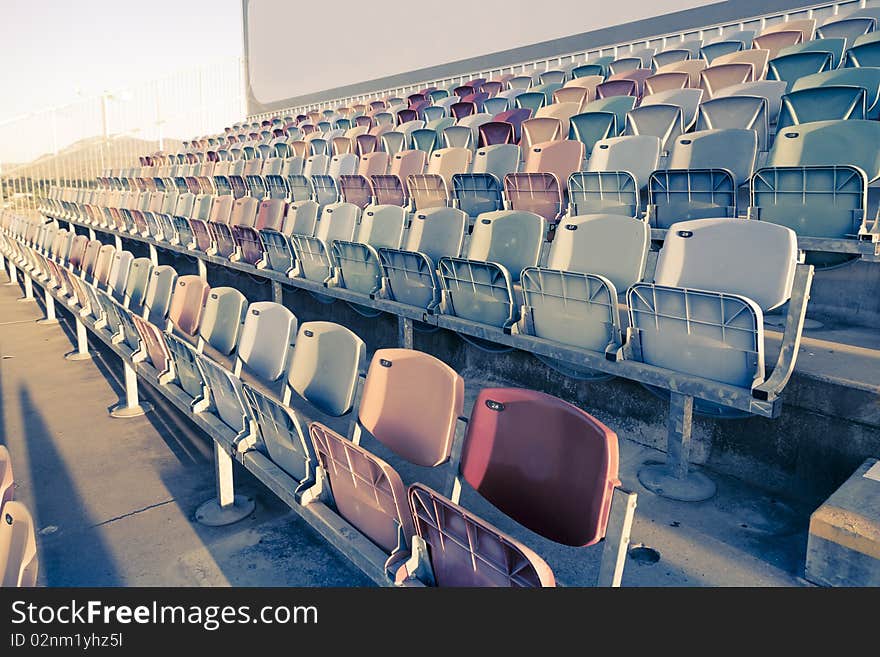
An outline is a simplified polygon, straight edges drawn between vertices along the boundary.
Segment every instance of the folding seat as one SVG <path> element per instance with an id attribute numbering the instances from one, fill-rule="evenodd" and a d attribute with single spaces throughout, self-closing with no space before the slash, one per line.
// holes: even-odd
<path id="1" fill-rule="evenodd" d="M 713 60 L 711 67 L 716 67 L 729 64 L 750 64 L 753 68 L 750 79 L 745 81 L 755 81 L 764 79 L 766 75 L 767 65 L 770 58 L 770 53 L 768 49 L 753 48 L 720 56 Z"/>
<path id="2" fill-rule="evenodd" d="M 664 73 L 657 73 L 645 79 L 645 87 L 644 94 L 649 95 L 663 91 L 686 89 L 690 83 L 690 75 L 685 72 L 666 72 Z"/>
<path id="3" fill-rule="evenodd" d="M 767 102 L 768 120 L 771 126 L 776 124 L 781 106 L 781 100 L 786 88 L 786 83 L 778 80 L 760 80 L 726 87 L 717 92 L 715 97 L 744 96 L 763 97 Z"/>
<path id="4" fill-rule="evenodd" d="M 828 53 L 832 55 L 832 60 L 825 70 L 829 70 L 837 68 L 841 63 L 845 49 L 849 42 L 844 38 L 818 38 L 813 40 L 794 45 L 784 48 L 777 53 L 775 59 L 794 54 L 811 53 Z M 818 72 L 820 71 L 810 71 L 810 73 Z"/>
<path id="5" fill-rule="evenodd" d="M 422 113 L 425 121 L 429 122 L 447 117 L 446 109 L 435 105 L 434 105 L 423 108 Z"/>
<path id="6" fill-rule="evenodd" d="M 234 199 L 228 222 L 214 222 L 211 226 L 214 236 L 216 252 L 219 256 L 228 258 L 236 254 L 236 227 L 253 227 L 259 205 L 258 199 L 251 197 L 242 197 Z"/>
<path id="7" fill-rule="evenodd" d="M 599 112 L 604 112 L 614 114 L 613 133 L 606 136 L 618 136 L 623 129 L 625 122 L 626 113 L 633 109 L 636 103 L 636 98 L 631 96 L 620 96 L 618 97 L 602 98 L 589 103 L 581 108 L 581 114 L 571 117 L 570 138 L 578 138 L 575 126 L 576 118 L 590 113 Z"/>
<path id="8" fill-rule="evenodd" d="M 457 127 L 461 127 L 469 129 L 472 131 L 472 144 L 477 145 L 479 138 L 479 128 L 483 125 L 492 121 L 492 116 L 485 113 L 478 113 L 465 117 L 458 122 Z"/>
<path id="9" fill-rule="evenodd" d="M 346 176 L 344 175 L 339 178 L 340 199 L 344 202 L 356 205 L 362 209 L 371 203 L 374 192 L 371 184 L 368 178 L 362 175 L 356 175 Z"/>
<path id="10" fill-rule="evenodd" d="M 248 306 L 239 337 L 236 355 L 235 373 L 244 373 L 265 384 L 270 384 L 279 380 L 286 371 L 290 361 L 291 349 L 295 341 L 298 323 L 296 316 L 288 309 L 279 303 L 271 302 L 255 302 Z"/>
<path id="11" fill-rule="evenodd" d="M 449 110 L 451 117 L 458 121 L 467 116 L 477 113 L 477 107 L 475 103 L 471 102 L 458 102 L 449 106 Z"/>
<path id="12" fill-rule="evenodd" d="M 464 386 L 462 378 L 446 364 L 424 353 L 401 349 L 382 349 L 375 353 L 369 369 L 358 413 L 355 440 L 348 440 L 317 422 L 310 424 L 310 433 L 321 470 L 329 485 L 335 510 L 340 516 L 390 556 L 386 566 L 387 571 L 394 572 L 398 563 L 408 555 L 408 542 L 413 534 L 412 517 L 407 507 L 405 490 L 399 475 L 392 467 L 359 445 L 361 432 L 366 432 L 398 456 L 415 465 L 433 467 L 449 461 L 458 416 L 462 411 Z"/>
<path id="13" fill-rule="evenodd" d="M 593 76 L 600 76 L 604 78 L 608 71 L 608 66 L 615 58 L 612 56 L 602 56 L 592 61 L 589 61 L 584 64 L 577 66 L 572 69 L 572 78 L 576 79 Z"/>
<path id="14" fill-rule="evenodd" d="M 174 285 L 168 310 L 168 319 L 171 327 L 175 328 L 189 336 L 195 336 L 199 327 L 204 307 L 210 288 L 206 280 L 194 275 L 179 276 Z"/>
<path id="15" fill-rule="evenodd" d="M 508 329 L 515 320 L 517 304 L 513 286 L 519 283 L 522 270 L 538 264 L 547 227 L 545 219 L 535 213 L 510 210 L 482 214 L 476 221 L 465 258 L 443 257 L 438 262 L 442 291 L 441 312 L 464 320 Z"/>
<path id="16" fill-rule="evenodd" d="M 334 138 L 331 143 L 332 150 L 334 155 L 338 155 L 350 153 L 355 153 L 355 145 L 351 138 L 344 136 Z"/>
<path id="17" fill-rule="evenodd" d="M 457 173 L 467 173 L 473 153 L 467 148 L 446 148 L 433 151 L 429 159 L 426 174 L 414 174 L 409 176 L 406 183 L 409 197 L 415 210 L 448 205 L 452 176 Z"/>
<path id="18" fill-rule="evenodd" d="M 728 96 L 714 98 L 703 102 L 699 107 L 694 131 L 731 128 L 754 130 L 757 135 L 757 145 L 759 153 L 769 151 L 769 133 L 768 104 L 765 98 L 757 96 Z"/>
<path id="19" fill-rule="evenodd" d="M 5 588 L 22 587 L 35 587 L 37 583 L 38 567 L 38 558 L 36 545 L 34 520 L 23 503 L 15 501 L 7 501 L 2 508 L 3 520 L 0 524 L 0 586 Z"/>
<path id="20" fill-rule="evenodd" d="M 384 175 L 387 171 L 389 160 L 389 155 L 381 150 L 360 155 L 357 174 L 369 179 L 372 175 Z"/>
<path id="21" fill-rule="evenodd" d="M 705 99 L 711 99 L 721 90 L 729 86 L 754 81 L 754 68 L 751 63 L 739 63 L 713 64 L 702 71 L 699 88 L 703 90 Z"/>
<path id="22" fill-rule="evenodd" d="M 843 65 L 848 68 L 867 67 L 877 68 L 880 67 L 880 32 L 874 32 L 858 37 L 855 41 L 854 45 L 846 51 Z"/>
<path id="23" fill-rule="evenodd" d="M 436 306 L 440 299 L 440 286 L 436 278 L 437 262 L 444 256 L 458 256 L 463 245 L 468 222 L 467 216 L 462 210 L 442 207 L 415 212 L 411 225 L 406 234 L 406 242 L 403 249 L 380 247 L 378 253 L 384 281 L 383 294 L 398 302 L 427 309 Z"/>
<path id="24" fill-rule="evenodd" d="M 777 124 L 777 132 L 781 133 L 784 128 L 815 121 L 861 119 L 866 119 L 867 113 L 865 88 L 850 86 L 828 86 L 808 88 L 786 94 L 782 98 L 782 105 Z"/>
<path id="25" fill-rule="evenodd" d="M 797 239 L 790 229 L 761 221 L 710 218 L 676 223 L 671 227 L 659 255 L 653 283 L 636 283 L 627 294 L 630 326 L 627 343 L 637 345 L 630 357 L 653 366 L 751 390 L 764 380 L 763 313 L 780 306 L 790 299 L 798 257 Z"/>
<path id="26" fill-rule="evenodd" d="M 563 136 L 569 134 L 569 126 L 570 118 L 579 112 L 579 104 L 575 103 L 555 103 L 539 109 L 534 116 L 537 118 L 553 118 L 561 122 L 561 133 Z"/>
<path id="27" fill-rule="evenodd" d="M 103 245 L 98 239 L 93 240 L 89 240 L 86 245 L 80 267 L 80 276 L 84 279 L 92 279 L 94 274 L 94 270 L 97 263 L 99 252 Z"/>
<path id="28" fill-rule="evenodd" d="M 106 288 L 109 280 L 115 254 L 117 249 L 112 245 L 104 245 L 100 248 L 97 260 L 95 264 L 93 283 L 98 286 Z"/>
<path id="29" fill-rule="evenodd" d="M 177 272 L 169 265 L 160 265 L 152 268 L 144 299 L 144 308 L 142 317 L 157 326 L 165 326 L 172 295 L 177 277 Z"/>
<path id="30" fill-rule="evenodd" d="M 829 17 L 822 26 L 816 28 L 816 36 L 823 39 L 828 38 L 844 38 L 848 44 L 852 44 L 859 37 L 875 30 L 880 17 L 880 10 L 876 8 L 864 8 L 842 16 L 838 14 Z"/>
<path id="31" fill-rule="evenodd" d="M 521 135 L 521 124 L 531 116 L 531 110 L 521 108 L 506 111 L 493 117 L 495 122 L 503 122 L 511 124 L 514 130 L 514 138 L 515 142 L 519 142 Z"/>
<path id="32" fill-rule="evenodd" d="M 433 130 L 423 128 L 415 130 L 410 134 L 413 150 L 423 150 L 429 156 L 437 146 L 438 137 L 437 133 Z"/>
<path id="33" fill-rule="evenodd" d="M 653 71 L 648 68 L 638 68 L 633 70 L 611 76 L 603 83 L 596 87 L 597 98 L 604 98 L 613 96 L 626 95 L 634 96 L 640 99 L 644 94 L 644 90 L 645 80 L 653 75 Z"/>
<path id="34" fill-rule="evenodd" d="M 564 87 L 554 92 L 553 104 L 567 103 L 576 105 L 577 109 L 591 100 L 588 90 L 584 88 L 575 86 Z"/>
<path id="35" fill-rule="evenodd" d="M 523 299 L 521 332 L 552 341 L 601 353 L 609 349 L 614 350 L 622 343 L 621 326 L 617 303 L 618 295 L 642 279 L 651 242 L 649 225 L 643 221 L 614 214 L 590 214 L 564 218 L 551 247 L 546 267 L 531 267 L 524 270 L 522 276 Z M 562 369 L 558 361 L 539 357 L 553 366 Z"/>
<path id="36" fill-rule="evenodd" d="M 700 50 L 702 58 L 706 61 L 707 65 L 711 65 L 717 57 L 751 48 L 754 35 L 754 30 L 741 30 L 724 35 L 703 45 Z"/>
<path id="37" fill-rule="evenodd" d="M 623 135 L 643 135 L 654 136 L 660 139 L 660 153 L 665 156 L 669 151 L 676 138 L 684 132 L 684 125 L 683 112 L 680 106 L 672 104 L 641 105 L 627 113 Z"/>
<path id="38" fill-rule="evenodd" d="M 551 104 L 553 101 L 553 95 L 556 90 L 560 89 L 562 85 L 558 83 L 549 83 L 545 84 L 540 84 L 531 88 L 529 93 L 540 93 L 544 94 L 544 106 Z"/>
<path id="39" fill-rule="evenodd" d="M 787 82 L 786 90 L 790 89 L 796 80 L 804 76 L 832 69 L 833 55 L 829 52 L 801 52 L 789 54 L 781 54 L 769 61 L 767 80 L 781 80 Z"/>
<path id="40" fill-rule="evenodd" d="M 537 213 L 553 225 L 564 210 L 564 196 L 568 179 L 572 172 L 579 170 L 583 162 L 584 149 L 582 142 L 565 140 L 564 141 L 546 142 L 535 145 L 526 156 L 523 173 L 510 173 L 504 179 L 505 194 L 512 210 L 521 210 Z"/>
<path id="41" fill-rule="evenodd" d="M 582 89 L 586 92 L 586 96 L 581 103 L 587 103 L 596 99 L 596 87 L 604 82 L 604 76 L 600 75 L 590 75 L 588 76 L 574 78 L 565 85 L 564 89 Z"/>
<path id="42" fill-rule="evenodd" d="M 779 52 L 788 47 L 802 43 L 803 37 L 802 33 L 798 30 L 782 30 L 774 32 L 764 33 L 753 38 L 753 48 L 767 50 L 771 59 L 776 57 Z"/>
<path id="43" fill-rule="evenodd" d="M 480 137 L 479 142 L 479 146 L 489 146 L 499 144 L 511 144 L 515 143 L 515 132 L 512 124 L 506 122 L 496 121 L 491 121 L 483 124 L 479 127 Z"/>
<path id="44" fill-rule="evenodd" d="M 333 270 L 330 246 L 334 240 L 353 241 L 362 209 L 350 203 L 337 203 L 324 207 L 313 236 L 292 234 L 291 239 L 297 258 L 297 275 L 317 283 L 324 283 L 331 277 Z"/>
<path id="45" fill-rule="evenodd" d="M 453 196 L 457 203 L 457 207 L 464 211 L 471 217 L 475 217 L 482 213 L 503 209 L 503 181 L 508 173 L 515 173 L 518 169 L 521 151 L 517 145 L 509 144 L 497 144 L 481 148 L 476 152 L 470 173 L 457 173 L 452 176 Z"/>
<path id="46" fill-rule="evenodd" d="M 499 80 L 489 80 L 484 82 L 482 86 L 482 91 L 486 93 L 491 97 L 493 97 L 503 90 L 505 88 L 503 83 Z"/>
<path id="47" fill-rule="evenodd" d="M 354 403 L 359 373 L 363 367 L 365 356 L 365 345 L 359 337 L 344 327 L 329 322 L 315 321 L 300 325 L 286 379 L 285 398 L 288 402 L 292 391 L 309 404 L 310 409 L 329 416 L 340 417 L 350 412 Z M 268 454 L 269 459 L 294 479 L 298 484 L 295 493 L 299 495 L 314 482 L 316 459 L 314 449 L 297 412 L 248 384 L 243 384 L 243 392 L 255 425 L 255 441 L 247 447 Z"/>
<path id="48" fill-rule="evenodd" d="M 526 92 L 518 95 L 514 102 L 515 107 L 517 108 L 530 110 L 532 115 L 548 102 L 544 93 L 539 91 L 534 91 L 532 92 Z"/>
<path id="49" fill-rule="evenodd" d="M 74 272 L 81 268 L 87 247 L 89 243 L 89 238 L 84 235 L 75 235 L 72 240 L 67 261 L 69 266 Z"/>
<path id="50" fill-rule="evenodd" d="M 608 67 L 609 71 L 609 77 L 626 73 L 642 68 L 643 63 L 641 57 L 625 56 L 626 57 L 621 57 L 609 63 Z"/>
<path id="51" fill-rule="evenodd" d="M 866 88 L 867 116 L 871 119 L 877 118 L 880 114 L 880 68 L 862 67 L 864 68 L 844 68 L 805 76 L 797 80 L 792 86 L 791 91 L 797 91 L 808 88 L 830 86 L 854 86 Z"/>
<path id="52" fill-rule="evenodd" d="M 657 53 L 652 58 L 652 64 L 651 68 L 658 69 L 665 65 L 693 59 L 699 59 L 702 40 L 694 40 L 692 41 L 682 41 L 681 43 L 672 45 Z"/>
<path id="53" fill-rule="evenodd" d="M 524 151 L 528 152 L 534 144 L 563 139 L 567 133 L 563 133 L 562 128 L 562 122 L 558 119 L 550 117 L 536 117 L 524 121 L 521 125 L 521 131 L 522 135 L 520 143 Z"/>
<path id="54" fill-rule="evenodd" d="M 757 136 L 754 131 L 742 129 L 701 130 L 683 135 L 676 140 L 666 169 L 655 171 L 649 179 L 649 218 L 654 227 L 667 228 L 677 220 L 708 217 L 736 217 L 736 198 L 738 188 L 751 177 L 757 153 Z"/>
<path id="55" fill-rule="evenodd" d="M 443 130 L 443 140 L 447 148 L 459 148 L 472 149 L 476 141 L 472 130 L 468 127 L 457 125 L 448 127 Z"/>
<path id="56" fill-rule="evenodd" d="M 641 194 L 658 163 L 660 151 L 660 139 L 649 135 L 634 135 L 602 140 L 598 142 L 585 172 L 579 171 L 572 173 L 569 178 L 569 214 L 607 213 L 620 214 L 633 217 L 639 216 L 641 209 Z"/>
<path id="57" fill-rule="evenodd" d="M 366 295 L 371 295 L 379 291 L 382 277 L 377 249 L 384 248 L 399 249 L 403 239 L 407 215 L 406 209 L 398 206 L 368 206 L 363 213 L 354 241 L 336 240 L 331 244 L 333 259 L 336 267 L 333 284 Z"/>
<path id="58" fill-rule="evenodd" d="M 406 135 L 400 132 L 394 131 L 390 131 L 381 135 L 382 150 L 391 156 L 401 151 L 406 149 Z"/>
<path id="59" fill-rule="evenodd" d="M 785 226 L 804 237 L 842 239 L 853 238 L 866 233 L 867 209 L 866 191 L 869 183 L 880 178 L 880 156 L 876 147 L 880 134 L 880 125 L 876 121 L 854 120 L 817 121 L 780 129 L 768 159 L 768 166 L 756 172 L 751 182 L 751 198 L 750 217 Z M 822 267 L 834 266 L 849 259 L 844 253 L 808 253 L 807 263 Z"/>
<path id="60" fill-rule="evenodd" d="M 248 305 L 247 300 L 241 292 L 232 287 L 214 287 L 208 292 L 198 329 L 198 339 L 197 352 L 206 351 L 214 360 L 219 360 L 231 354 L 238 344 Z"/>

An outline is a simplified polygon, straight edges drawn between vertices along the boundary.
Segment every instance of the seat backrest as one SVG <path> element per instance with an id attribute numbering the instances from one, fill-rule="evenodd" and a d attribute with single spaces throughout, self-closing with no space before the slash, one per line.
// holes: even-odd
<path id="1" fill-rule="evenodd" d="M 247 310 L 238 345 L 237 356 L 245 366 L 263 380 L 269 382 L 276 381 L 284 372 L 287 366 L 290 348 L 294 343 L 297 329 L 297 318 L 291 311 L 279 303 L 271 302 L 256 302 L 249 305 Z"/>
<path id="2" fill-rule="evenodd" d="M 539 556 L 530 549 L 423 484 L 412 484 L 409 489 L 409 500 L 416 534 L 429 546 L 431 568 L 437 587 L 551 587 L 556 585 L 551 569 Z"/>
<path id="3" fill-rule="evenodd" d="M 706 130 L 685 134 L 676 139 L 668 163 L 668 169 L 726 169 L 733 174 L 734 182 L 737 186 L 749 179 L 753 171 L 757 152 L 757 136 L 754 131 L 743 129 L 721 129 L 717 130 Z"/>
<path id="4" fill-rule="evenodd" d="M 803 89 L 782 96 L 782 105 L 777 124 L 777 132 L 781 132 L 784 128 L 815 121 L 834 120 L 866 119 L 866 91 L 863 87 L 843 86 L 829 86 Z"/>
<path id="5" fill-rule="evenodd" d="M 494 175 L 500 182 L 509 173 L 515 172 L 518 168 L 521 152 L 520 147 L 512 143 L 503 143 L 482 147 L 476 151 L 470 172 L 477 174 L 488 173 Z"/>
<path id="6" fill-rule="evenodd" d="M 118 251 L 114 252 L 108 284 L 112 292 L 120 297 L 124 295 L 126 291 L 126 287 L 134 256 L 130 251 Z M 150 259 L 146 259 L 148 263 Z"/>
<path id="7" fill-rule="evenodd" d="M 695 131 L 732 128 L 754 130 L 757 135 L 757 146 L 759 153 L 769 150 L 769 126 L 767 106 L 767 100 L 759 96 L 743 96 L 734 96 L 718 97 L 707 100 L 700 105 L 695 126 Z"/>
<path id="8" fill-rule="evenodd" d="M 683 133 L 683 119 L 682 108 L 676 105 L 657 104 L 641 106 L 627 113 L 624 135 L 629 136 L 652 136 L 658 138 L 661 152 L 667 153 L 675 139 Z M 592 153 L 591 158 L 596 154 Z"/>
<path id="9" fill-rule="evenodd" d="M 152 263 L 149 258 L 144 257 L 132 259 L 125 287 L 125 294 L 129 299 L 133 307 L 139 306 L 143 303 L 150 277 L 150 273 L 152 269 Z"/>
<path id="10" fill-rule="evenodd" d="M 779 55 L 768 62 L 768 79 L 787 81 L 787 88 L 791 87 L 796 80 L 804 76 L 832 69 L 833 54 L 829 52 L 814 51 L 812 52 L 801 52 Z"/>
<path id="11" fill-rule="evenodd" d="M 417 465 L 434 466 L 444 463 L 449 457 L 458 417 L 462 414 L 464 387 L 463 378 L 449 366 L 433 356 L 413 350 L 403 349 L 380 349 L 374 353 L 363 389 L 358 418 L 362 427 L 383 444 L 399 456 Z"/>
<path id="12" fill-rule="evenodd" d="M 880 178 L 880 150 L 876 146 L 880 141 L 880 125 L 877 121 L 859 120 L 844 120 L 818 121 L 790 127 L 780 131 L 777 135 L 768 159 L 768 166 L 832 166 L 842 164 L 856 166 L 864 171 L 869 182 Z"/>
<path id="13" fill-rule="evenodd" d="M 649 135 L 633 135 L 606 139 L 596 142 L 587 167 L 587 171 L 626 171 L 632 174 L 639 189 L 643 188 L 647 185 L 650 174 L 657 168 L 660 152 L 660 138 Z"/>
<path id="14" fill-rule="evenodd" d="M 585 146 L 582 142 L 575 140 L 561 140 L 544 142 L 533 145 L 525 155 L 524 173 L 551 173 L 555 175 L 562 190 L 566 190 L 568 177 L 575 171 L 580 170 L 584 160 Z"/>
<path id="15" fill-rule="evenodd" d="M 527 267 L 536 266 L 539 262 L 547 226 L 544 218 L 531 212 L 511 210 L 483 213 L 478 217 L 474 226 L 467 252 L 467 259 L 495 263 L 505 267 L 514 282 L 518 281 L 522 270 Z"/>
<path id="16" fill-rule="evenodd" d="M 767 50 L 769 58 L 774 58 L 783 49 L 802 42 L 803 37 L 801 32 L 796 30 L 787 30 L 785 31 L 778 31 L 757 36 L 753 39 L 753 48 Z"/>
<path id="17" fill-rule="evenodd" d="M 791 86 L 791 91 L 797 91 L 808 88 L 828 86 L 837 86 L 844 85 L 865 87 L 867 94 L 867 104 L 869 112 L 876 107 L 880 95 L 880 68 L 864 67 L 857 68 L 844 68 L 808 75 L 800 78 Z"/>
<path id="18" fill-rule="evenodd" d="M 395 154 L 391 159 L 389 174 L 398 176 L 401 181 L 406 181 L 409 175 L 420 174 L 423 172 L 427 156 L 426 152 L 419 150 L 406 150 Z"/>
<path id="19" fill-rule="evenodd" d="M 452 176 L 456 173 L 467 173 L 473 154 L 469 148 L 444 148 L 433 151 L 428 161 L 427 174 L 437 175 L 442 177 L 448 189 L 451 188 L 451 182 Z"/>
<path id="20" fill-rule="evenodd" d="M 551 246 L 547 264 L 548 268 L 604 276 L 612 282 L 617 291 L 622 292 L 642 279 L 650 243 L 650 227 L 646 221 L 613 214 L 594 214 L 563 218 Z"/>
<path id="21" fill-rule="evenodd" d="M 410 227 L 407 232 L 405 250 L 425 253 L 435 264 L 442 256 L 451 256 L 456 257 L 460 254 L 464 241 L 464 237 L 468 224 L 468 216 L 464 211 L 454 208 L 442 207 L 419 210 L 413 215 Z"/>
<path id="22" fill-rule="evenodd" d="M 308 427 L 319 465 L 327 475 L 333 494 L 336 510 L 342 517 L 388 554 L 398 547 L 398 539 L 401 534 L 407 538 L 412 536 L 412 516 L 406 504 L 406 492 L 400 476 L 390 465 L 341 435 L 319 423 L 314 422 Z"/>
<path id="23" fill-rule="evenodd" d="M 683 125 L 685 130 L 690 127 L 695 119 L 698 105 L 702 101 L 704 94 L 703 90 L 694 88 L 662 91 L 651 95 L 645 96 L 640 103 L 640 108 L 657 104 L 674 105 L 681 108 Z"/>
<path id="24" fill-rule="evenodd" d="M 669 71 L 671 72 L 658 73 L 653 75 L 645 80 L 645 94 L 649 95 L 655 93 L 662 91 L 683 89 L 688 87 L 690 83 L 690 75 L 685 72 L 681 72 Z"/>
<path id="25" fill-rule="evenodd" d="M 188 335 L 193 336 L 197 333 L 207 297 L 210 291 L 210 287 L 206 280 L 194 275 L 185 275 L 178 278 L 174 288 L 168 313 L 168 318 L 175 327 Z"/>
<path id="26" fill-rule="evenodd" d="M 149 310 L 148 320 L 155 325 L 164 326 L 169 308 L 177 277 L 177 273 L 171 265 L 160 265 L 152 268 L 144 300 L 144 304 Z"/>
<path id="27" fill-rule="evenodd" d="M 572 546 L 594 545 L 605 536 L 613 490 L 618 484 L 618 443 L 616 434 L 586 412 L 560 399 L 540 392 L 514 388 L 485 388 L 477 395 L 463 446 L 460 472 L 464 480 L 496 507 L 525 527 L 554 542 Z"/>
<path id="28" fill-rule="evenodd" d="M 454 148 L 464 148 L 468 149 L 472 148 L 475 143 L 472 129 L 460 125 L 448 126 L 443 131 L 443 140 L 447 147 Z"/>
<path id="29" fill-rule="evenodd" d="M 572 116 L 579 113 L 580 103 L 572 102 L 557 102 L 541 108 L 535 113 L 535 118 L 553 118 L 561 121 L 561 129 L 560 131 L 563 136 L 568 134 L 569 130 L 569 121 Z"/>
<path id="30" fill-rule="evenodd" d="M 656 69 L 655 75 L 664 75 L 668 73 L 686 73 L 689 77 L 687 87 L 698 87 L 701 71 L 707 67 L 707 61 L 701 58 L 695 58 L 666 64 Z"/>
<path id="31" fill-rule="evenodd" d="M 729 218 L 710 218 L 678 222 L 670 227 L 657 261 L 654 278 L 655 283 L 661 285 L 742 295 L 755 302 L 762 310 L 767 311 L 780 306 L 790 298 L 798 257 L 797 236 L 790 228 L 768 222 Z"/>
<path id="32" fill-rule="evenodd" d="M 237 346 L 248 303 L 244 295 L 236 289 L 231 287 L 215 287 L 209 291 L 205 300 L 205 304 L 198 330 L 200 338 L 213 348 L 225 355 L 230 354 Z"/>
<path id="33" fill-rule="evenodd" d="M 36 545 L 34 521 L 24 504 L 16 501 L 7 501 L 0 510 L 0 588 L 35 587 L 38 571 L 38 559 Z"/>
<path id="34" fill-rule="evenodd" d="M 357 230 L 356 241 L 363 244 L 367 244 L 376 248 L 386 247 L 391 248 L 399 248 L 402 242 L 407 216 L 405 208 L 393 205 L 370 205 L 365 208 L 361 215 L 361 220 Z"/>
<path id="35" fill-rule="evenodd" d="M 750 63 L 741 63 L 714 64 L 701 72 L 700 87 L 704 92 L 704 99 L 710 99 L 723 89 L 733 85 L 754 81 L 754 68 Z"/>
<path id="36" fill-rule="evenodd" d="M 751 48 L 720 56 L 713 61 L 712 66 L 717 66 L 729 64 L 751 64 L 753 68 L 751 80 L 759 80 L 764 78 L 766 74 L 767 63 L 771 57 L 769 49 Z"/>
<path id="37" fill-rule="evenodd" d="M 291 389 L 324 413 L 333 416 L 340 416 L 350 411 L 354 402 L 359 375 L 365 364 L 366 347 L 364 342 L 354 333 L 341 325 L 324 321 L 305 322 L 300 326 L 287 375 L 287 383 Z"/>

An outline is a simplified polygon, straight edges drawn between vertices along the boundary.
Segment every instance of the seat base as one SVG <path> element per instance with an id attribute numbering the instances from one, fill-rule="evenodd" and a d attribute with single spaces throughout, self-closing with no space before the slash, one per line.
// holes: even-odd
<path id="1" fill-rule="evenodd" d="M 211 499 L 200 505 L 196 511 L 195 517 L 196 521 L 203 525 L 215 527 L 233 524 L 249 516 L 255 510 L 255 503 L 252 498 L 241 495 L 235 495 L 233 504 L 225 508 L 221 507 L 217 499 Z"/>
<path id="2" fill-rule="evenodd" d="M 55 318 L 43 318 L 35 321 L 36 324 L 43 326 L 55 325 L 59 324 L 59 320 Z"/>
<path id="3" fill-rule="evenodd" d="M 81 352 L 74 350 L 64 355 L 64 358 L 69 361 L 82 361 L 87 360 L 92 358 L 91 354 L 87 352 Z"/>
<path id="4" fill-rule="evenodd" d="M 677 478 L 671 473 L 666 464 L 653 462 L 645 464 L 638 472 L 638 479 L 643 486 L 652 492 L 662 497 L 680 501 L 694 502 L 707 500 L 714 496 L 716 491 L 716 484 L 707 476 L 699 472 L 691 471 L 683 478 Z"/>
<path id="5" fill-rule="evenodd" d="M 119 419 L 124 419 L 142 416 L 154 409 L 152 405 L 146 402 L 139 403 L 137 406 L 130 407 L 123 401 L 112 408 L 109 413 L 111 417 Z"/>

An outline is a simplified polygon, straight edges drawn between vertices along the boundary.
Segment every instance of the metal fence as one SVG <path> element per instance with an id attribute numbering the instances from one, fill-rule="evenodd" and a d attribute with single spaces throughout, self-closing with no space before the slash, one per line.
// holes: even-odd
<path id="1" fill-rule="evenodd" d="M 180 150 L 181 142 L 201 134 L 214 134 L 246 115 L 243 63 L 239 57 L 220 60 L 198 68 L 176 72 L 144 84 L 19 117 L 0 123 L 0 206 L 34 210 L 37 198 L 52 185 L 88 186 L 105 169 L 137 166 L 139 156 L 160 150 Z"/>

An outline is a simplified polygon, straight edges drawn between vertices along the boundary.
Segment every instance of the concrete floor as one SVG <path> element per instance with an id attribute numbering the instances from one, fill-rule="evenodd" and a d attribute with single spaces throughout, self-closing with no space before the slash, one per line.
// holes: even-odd
<path id="1" fill-rule="evenodd" d="M 196 507 L 213 495 L 211 453 L 208 439 L 160 399 L 144 394 L 157 408 L 142 418 L 114 420 L 106 412 L 121 396 L 121 367 L 113 354 L 93 350 L 93 360 L 69 363 L 62 356 L 73 348 L 68 314 L 61 312 L 61 326 L 36 326 L 42 308 L 34 301 L 19 301 L 19 286 L 1 286 L 0 295 L 0 439 L 11 451 L 16 477 L 16 496 L 30 507 L 37 523 L 42 584 L 54 586 L 190 586 L 366 586 L 370 582 L 253 477 L 238 467 L 235 487 L 256 500 L 256 512 L 244 521 L 226 528 L 206 528 L 192 521 Z M 624 586 L 801 586 L 809 509 L 785 503 L 733 479 L 713 474 L 719 493 L 710 501 L 694 504 L 674 502 L 657 497 L 640 486 L 635 473 L 645 460 L 662 460 L 664 454 L 622 439 L 620 476 L 625 487 L 640 494 L 631 541 L 659 551 L 659 562 L 630 556 L 624 576 Z M 500 515 L 472 491 L 464 491 L 463 503 L 528 544 L 546 559 L 562 583 L 589 586 L 597 575 L 601 548 L 573 549 L 551 544 Z M 431 485 L 442 473 L 398 466 L 405 481 L 421 480 Z M 468 376 L 466 411 L 485 382 Z M 625 419 L 596 415 L 623 434 Z M 367 439 L 364 444 L 386 457 L 381 447 Z"/>

